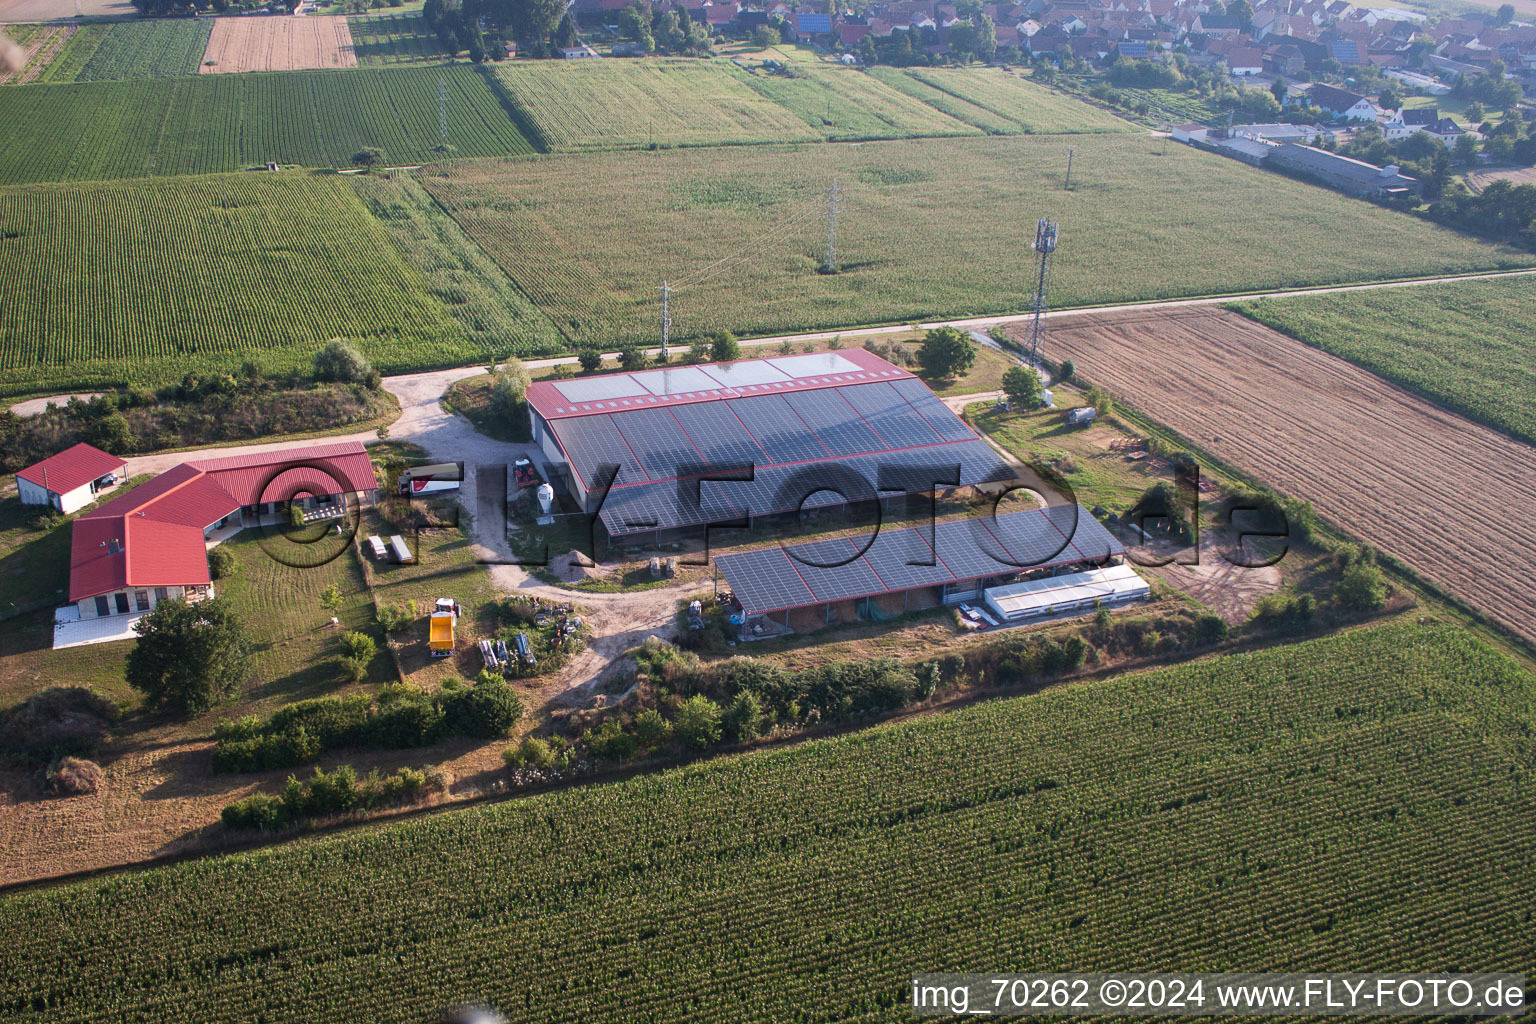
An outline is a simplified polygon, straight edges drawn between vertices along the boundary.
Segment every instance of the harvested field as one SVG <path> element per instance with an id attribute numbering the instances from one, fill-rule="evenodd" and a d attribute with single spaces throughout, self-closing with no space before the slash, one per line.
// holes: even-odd
<path id="1" fill-rule="evenodd" d="M 1518 635 L 1536 642 L 1536 582 L 1528 569 L 1536 560 L 1536 538 L 1529 529 L 1530 509 L 1536 506 L 1536 450 L 1440 409 L 1347 362 L 1224 310 L 1193 309 L 1167 313 L 1108 314 L 1066 319 L 1052 331 L 1052 356 L 1071 356 L 1083 378 L 1106 387 L 1132 407 L 1167 425 L 1212 455 L 1250 473 L 1284 493 L 1311 501 L 1322 516 L 1395 557 Z"/>
<path id="2" fill-rule="evenodd" d="M 1526 184 L 1536 184 L 1536 167 L 1508 168 L 1496 170 L 1479 171 L 1467 175 L 1467 183 L 1474 192 L 1480 193 L 1496 181 L 1505 180 L 1516 186 Z"/>
<path id="3" fill-rule="evenodd" d="M 137 13 L 130 0 L 0 0 L 0 23 L 44 22 L 59 19 L 82 17 L 134 17 Z"/>
<path id="4" fill-rule="evenodd" d="M 22 25 L 9 28 L 2 34 L 20 49 L 19 65 L 12 70 L 0 60 L 0 84 L 26 84 L 35 80 L 53 62 L 75 32 L 75 26 L 33 25 Z"/>
<path id="5" fill-rule="evenodd" d="M 216 19 L 199 70 L 204 73 L 295 70 L 349 67 L 357 66 L 348 19 L 340 16 L 314 16 L 310 17 L 229 17 Z"/>

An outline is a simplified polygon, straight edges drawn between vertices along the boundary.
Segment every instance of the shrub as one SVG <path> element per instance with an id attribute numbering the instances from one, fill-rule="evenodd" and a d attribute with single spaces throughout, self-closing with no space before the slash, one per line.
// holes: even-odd
<path id="1" fill-rule="evenodd" d="M 208 552 L 208 560 L 210 576 L 214 581 L 236 577 L 241 569 L 240 562 L 233 552 L 222 546 L 216 546 Z"/>
<path id="2" fill-rule="evenodd" d="M 510 768 L 526 766 L 538 768 L 549 768 L 554 764 L 555 756 L 548 742 L 531 736 L 524 739 L 520 745 L 508 747 L 503 753 L 503 758 Z"/>
<path id="3" fill-rule="evenodd" d="M 626 761 L 634 757 L 639 747 L 635 736 L 624 731 L 617 720 L 609 719 L 601 724 L 596 730 L 589 730 L 582 737 L 582 743 L 594 756 L 608 760 L 619 761 Z"/>
<path id="4" fill-rule="evenodd" d="M 349 631 L 341 637 L 341 646 L 345 657 L 359 661 L 365 665 L 373 659 L 377 652 L 377 646 L 375 640 L 370 636 L 364 633 L 356 631 Z"/>
<path id="5" fill-rule="evenodd" d="M 739 343 L 736 337 L 730 331 L 723 331 L 712 336 L 710 343 L 710 355 L 712 360 L 718 362 L 732 361 L 740 358 L 741 352 Z"/>
<path id="6" fill-rule="evenodd" d="M 446 735 L 444 712 L 435 701 L 425 698 L 397 700 L 381 708 L 370 720 L 369 738 L 371 745 L 391 749 L 402 749 L 431 745 Z"/>
<path id="7" fill-rule="evenodd" d="M 620 351 L 620 364 L 623 369 L 629 371 L 636 371 L 645 369 L 649 363 L 649 359 L 644 350 L 636 346 L 628 346 Z"/>
<path id="8" fill-rule="evenodd" d="M 390 633 L 398 632 L 406 628 L 415 619 L 411 609 L 403 605 L 390 605 L 379 608 L 376 613 L 376 619 L 381 628 Z"/>
<path id="9" fill-rule="evenodd" d="M 1107 392 L 1097 386 L 1089 389 L 1085 396 L 1089 405 L 1095 409 L 1096 415 L 1099 419 L 1103 419 L 1113 411 L 1114 405 L 1112 397 Z"/>
<path id="10" fill-rule="evenodd" d="M 754 694 L 745 691 L 739 693 L 723 713 L 721 723 L 726 736 L 739 741 L 749 741 L 756 738 L 760 735 L 763 716 L 760 703 Z"/>
<path id="11" fill-rule="evenodd" d="M 339 339 L 332 339 L 314 356 L 314 375 L 316 380 L 326 382 L 363 383 L 372 386 L 377 386 L 378 376 L 366 358 L 351 345 Z"/>
<path id="12" fill-rule="evenodd" d="M 226 806 L 221 813 L 223 824 L 229 828 L 244 828 L 274 831 L 286 825 L 288 821 L 282 799 L 261 793 L 256 794 Z"/>
<path id="13" fill-rule="evenodd" d="M 502 681 L 480 683 L 442 698 L 443 710 L 448 730 L 453 733 L 478 738 L 492 738 L 505 735 L 523 715 L 523 707 L 514 690 Z"/>
<path id="14" fill-rule="evenodd" d="M 637 739 L 642 746 L 649 749 L 657 748 L 667 742 L 671 735 L 671 728 L 656 708 L 649 708 L 637 715 L 634 722 L 634 730 Z"/>
<path id="15" fill-rule="evenodd" d="M 64 796 L 84 795 L 99 792 L 104 786 L 104 773 L 100 765 L 94 761 L 72 756 L 66 756 L 51 763 L 45 772 L 45 780 L 48 790 L 55 795 Z"/>
<path id="16" fill-rule="evenodd" d="M 1215 644 L 1226 638 L 1229 631 L 1228 625 L 1223 618 L 1215 614 L 1203 613 L 1197 617 L 1195 622 L 1194 635 L 1198 643 L 1205 645 Z"/>
<path id="17" fill-rule="evenodd" d="M 679 741 L 695 749 L 704 749 L 719 742 L 721 735 L 721 709 L 715 702 L 702 695 L 694 695 L 681 704 L 673 721 L 673 732 Z"/>
<path id="18" fill-rule="evenodd" d="M 578 362 L 582 369 L 589 372 L 596 371 L 602 364 L 602 354 L 594 349 L 583 349 L 577 353 Z"/>
<path id="19" fill-rule="evenodd" d="M 18 705 L 0 714 L 0 759 L 22 766 L 41 766 L 58 757 L 94 757 L 116 716 L 116 707 L 104 698 L 86 689 L 78 687 L 53 687 L 34 694 Z"/>
<path id="20" fill-rule="evenodd" d="M 1075 363 L 1072 359 L 1068 358 L 1063 360 L 1058 369 L 1058 376 L 1061 381 L 1066 382 L 1071 382 L 1075 377 L 1076 372 Z"/>
<path id="21" fill-rule="evenodd" d="M 437 770 L 404 768 L 383 778 L 374 772 L 361 781 L 351 766 L 343 765 L 329 773 L 317 769 L 307 784 L 290 775 L 280 796 L 258 793 L 226 806 L 221 813 L 222 822 L 229 828 L 247 828 L 273 831 L 314 818 L 335 815 L 416 798 L 427 792 L 444 789 L 446 781 Z"/>
<path id="22" fill-rule="evenodd" d="M 1389 586 L 1379 569 L 1372 564 L 1361 561 L 1354 564 L 1344 571 L 1335 589 L 1335 596 L 1339 603 L 1345 607 L 1360 610 L 1378 610 L 1385 605 L 1389 591 Z"/>

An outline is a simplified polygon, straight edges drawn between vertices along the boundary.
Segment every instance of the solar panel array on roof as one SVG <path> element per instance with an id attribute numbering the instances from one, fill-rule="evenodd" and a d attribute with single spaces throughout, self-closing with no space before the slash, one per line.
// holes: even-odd
<path id="1" fill-rule="evenodd" d="M 986 482 L 1010 479 L 1011 471 L 982 440 L 975 440 L 895 453 L 883 452 L 783 466 L 758 466 L 751 471 L 751 480 L 735 479 L 725 482 L 695 478 L 679 481 L 662 481 L 633 486 L 614 486 L 608 491 L 598 515 L 611 536 L 674 528 L 794 511 L 799 508 L 884 497 L 879 491 L 921 492 L 959 480 Z M 721 468 L 722 477 L 733 471 Z"/>
<path id="2" fill-rule="evenodd" d="M 630 378 L 654 395 L 675 395 L 693 392 L 716 390 L 721 384 L 698 367 L 685 366 L 667 368 L 632 374 Z"/>
<path id="3" fill-rule="evenodd" d="M 611 535 L 698 524 L 747 513 L 757 515 L 793 510 L 821 482 L 851 501 L 873 499 L 877 489 L 929 490 L 937 484 L 974 483 L 1008 479 L 1007 467 L 973 432 L 919 382 L 904 380 L 741 397 L 671 406 L 647 405 L 549 422 L 583 486 L 591 491 L 603 481 L 602 466 L 619 468 L 600 515 Z M 676 480 L 748 465 L 754 469 L 754 484 L 726 492 L 706 484 L 701 501 L 679 500 Z"/>
<path id="4" fill-rule="evenodd" d="M 850 360 L 834 352 L 824 352 L 792 356 L 777 357 L 767 360 L 770 365 L 791 377 L 806 377 L 822 375 L 849 374 L 861 372 L 861 367 Z"/>
<path id="5" fill-rule="evenodd" d="M 553 386 L 569 401 L 576 402 L 604 401 L 648 394 L 646 389 L 628 375 L 594 377 L 589 379 L 553 382 Z"/>
<path id="6" fill-rule="evenodd" d="M 932 527 L 906 527 L 880 530 L 872 539 L 867 535 L 762 549 L 720 556 L 715 561 L 747 614 L 756 614 L 1008 574 L 1027 568 L 1039 568 L 1125 554 L 1123 546 L 1079 504 L 944 522 Z M 1032 563 L 1023 562 L 1016 551 L 1046 549 L 1050 533 L 1060 541 L 1054 550 Z M 1071 531 L 1064 537 L 1058 530 L 1064 525 Z"/>

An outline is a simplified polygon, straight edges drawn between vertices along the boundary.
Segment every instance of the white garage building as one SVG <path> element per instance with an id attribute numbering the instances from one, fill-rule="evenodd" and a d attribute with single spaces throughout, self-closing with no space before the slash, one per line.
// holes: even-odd
<path id="1" fill-rule="evenodd" d="M 20 503 L 27 505 L 48 505 L 67 516 L 94 501 L 101 492 L 121 482 L 126 466 L 126 461 L 82 442 L 16 473 Z"/>

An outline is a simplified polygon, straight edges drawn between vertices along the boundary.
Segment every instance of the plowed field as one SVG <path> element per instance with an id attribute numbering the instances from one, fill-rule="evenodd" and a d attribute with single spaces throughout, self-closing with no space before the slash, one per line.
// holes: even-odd
<path id="1" fill-rule="evenodd" d="M 1439 408 L 1351 364 L 1224 310 L 1195 309 L 1156 314 L 1144 312 L 1075 317 L 1054 323 L 1049 342 L 1052 358 L 1071 356 L 1084 378 L 1106 387 L 1132 407 L 1174 429 L 1216 457 L 1255 475 L 1285 494 L 1310 500 L 1322 516 L 1396 557 L 1475 608 L 1529 640 L 1536 637 L 1536 450 Z"/>
<path id="2" fill-rule="evenodd" d="M 344 17 L 309 17 L 250 16 L 217 18 L 200 69 L 203 73 L 298 70 L 357 66 L 348 20 Z"/>

